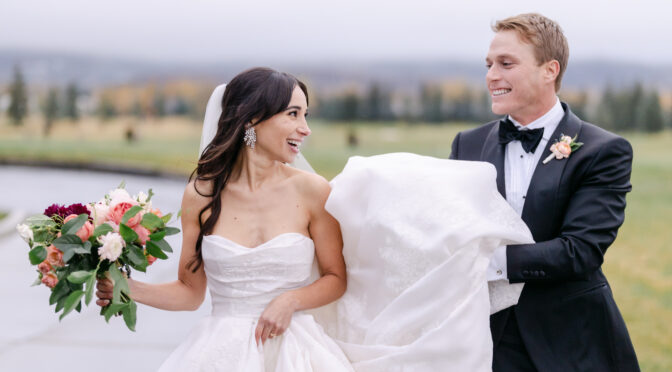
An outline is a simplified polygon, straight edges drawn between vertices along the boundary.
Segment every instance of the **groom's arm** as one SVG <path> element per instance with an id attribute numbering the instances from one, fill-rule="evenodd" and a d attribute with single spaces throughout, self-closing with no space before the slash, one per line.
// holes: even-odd
<path id="1" fill-rule="evenodd" d="M 511 282 L 524 282 L 548 280 L 580 280 L 587 277 L 601 266 L 605 252 L 615 239 L 619 227 L 623 224 L 626 201 L 625 194 L 631 190 L 630 178 L 632 162 L 632 148 L 625 139 L 617 137 L 601 146 L 576 191 L 570 196 L 558 236 L 553 239 L 532 244 L 507 246 L 507 265 L 508 277 Z"/>
<path id="2" fill-rule="evenodd" d="M 449 159 L 455 160 L 459 159 L 458 153 L 459 143 L 461 132 L 459 132 L 455 137 L 452 142 L 451 149 L 451 153 L 449 157 Z"/>

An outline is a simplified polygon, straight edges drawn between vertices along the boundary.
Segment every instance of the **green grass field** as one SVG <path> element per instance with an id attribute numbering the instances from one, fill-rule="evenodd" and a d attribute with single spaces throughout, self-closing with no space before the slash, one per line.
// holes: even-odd
<path id="1" fill-rule="evenodd" d="M 632 178 L 633 190 L 629 195 L 625 222 L 614 245 L 609 250 L 605 259 L 604 270 L 611 283 L 615 296 L 631 334 L 643 371 L 660 372 L 672 371 L 672 270 L 672 250 L 667 247 L 672 241 L 672 230 L 669 226 L 672 219 L 672 135 L 669 131 L 658 135 L 625 134 L 634 147 L 635 154 Z M 176 119 L 136 123 L 131 119 L 118 119 L 109 123 L 101 123 L 92 120 L 76 124 L 57 123 L 50 139 L 40 137 L 40 120 L 34 119 L 18 129 L 0 120 L 0 159 L 89 161 L 164 170 L 176 173 L 188 174 L 195 167 L 200 131 L 199 123 Z M 353 126 L 358 140 L 358 147 L 347 147 L 348 124 L 328 124 L 312 121 L 311 126 L 313 133 L 304 146 L 303 152 L 317 171 L 328 179 L 336 175 L 345 164 L 349 156 L 405 151 L 445 158 L 450 154 L 450 144 L 457 131 L 470 127 L 466 125 L 396 125 L 357 123 Z M 126 126 L 137 124 L 137 141 L 130 144 L 124 140 L 123 132 Z"/>

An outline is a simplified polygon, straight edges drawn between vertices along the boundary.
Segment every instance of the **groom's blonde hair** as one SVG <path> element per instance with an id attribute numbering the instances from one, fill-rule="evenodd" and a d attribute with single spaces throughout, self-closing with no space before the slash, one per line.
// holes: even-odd
<path id="1" fill-rule="evenodd" d="M 555 88 L 556 92 L 560 89 L 562 77 L 566 69 L 569 55 L 569 49 L 567 41 L 559 25 L 554 21 L 540 14 L 534 13 L 525 13 L 497 21 L 492 27 L 494 32 L 507 31 L 515 31 L 523 42 L 529 43 L 533 46 L 536 59 L 539 64 L 554 60 L 559 63 L 560 69 L 555 82 Z"/>

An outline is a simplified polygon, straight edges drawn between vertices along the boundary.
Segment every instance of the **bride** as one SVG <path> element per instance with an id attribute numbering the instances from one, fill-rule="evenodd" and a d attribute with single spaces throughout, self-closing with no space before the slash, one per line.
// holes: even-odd
<path id="1" fill-rule="evenodd" d="M 238 75 L 226 86 L 217 87 L 208 105 L 203 135 L 206 146 L 185 190 L 182 205 L 183 244 L 177 281 L 154 285 L 128 279 L 132 299 L 138 302 L 165 310 L 193 310 L 201 306 L 207 286 L 212 294 L 213 310 L 161 366 L 160 371 L 490 371 L 492 351 L 488 322 L 490 310 L 485 273 L 490 255 L 498 245 L 531 242 L 529 230 L 496 190 L 494 167 L 484 163 L 443 160 L 410 154 L 396 154 L 351 158 L 342 173 L 329 183 L 318 175 L 285 165 L 296 160 L 302 142 L 311 132 L 307 124 L 308 101 L 306 86 L 291 75 L 264 68 L 254 68 Z M 113 293 L 109 280 L 100 280 L 97 304 L 105 306 Z"/>

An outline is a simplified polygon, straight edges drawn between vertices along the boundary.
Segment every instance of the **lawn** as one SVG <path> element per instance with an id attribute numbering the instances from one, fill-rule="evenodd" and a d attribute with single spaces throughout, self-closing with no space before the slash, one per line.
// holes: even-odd
<path id="1" fill-rule="evenodd" d="M 615 296 L 631 334 L 643 371 L 672 371 L 672 265 L 672 250 L 667 247 L 672 240 L 672 230 L 669 226 L 672 219 L 672 135 L 669 131 L 658 135 L 625 134 L 634 147 L 635 154 L 632 178 L 633 190 L 629 195 L 625 222 L 614 245 L 609 249 L 605 259 L 604 270 L 611 283 Z M 38 119 L 30 119 L 24 127 L 16 128 L 0 120 L 0 159 L 37 160 L 55 160 L 81 162 L 94 161 L 100 163 L 162 170 L 186 175 L 195 167 L 200 137 L 200 123 L 179 119 L 139 122 L 135 119 L 121 119 L 105 123 L 90 120 L 76 124 L 58 121 L 49 140 L 40 137 L 40 123 Z M 450 153 L 450 143 L 457 132 L 468 125 L 422 125 L 357 123 L 360 125 L 328 124 L 312 121 L 311 126 L 313 133 L 304 146 L 303 152 L 317 171 L 328 179 L 336 175 L 351 155 L 370 155 L 388 152 L 405 151 L 446 158 Z M 134 125 L 137 141 L 130 143 L 124 139 L 124 129 Z M 348 133 L 353 130 L 358 142 L 356 147 L 347 146 Z"/>

